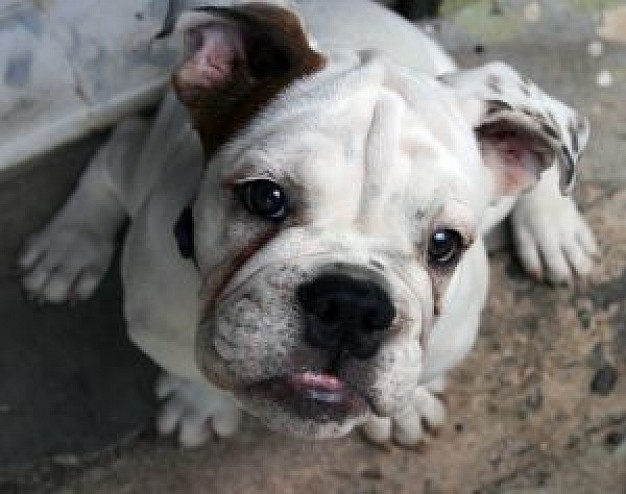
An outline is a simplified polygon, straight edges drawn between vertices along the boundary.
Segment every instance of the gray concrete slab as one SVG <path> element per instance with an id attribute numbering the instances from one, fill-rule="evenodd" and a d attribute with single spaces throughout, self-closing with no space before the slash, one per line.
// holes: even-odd
<path id="1" fill-rule="evenodd" d="M 143 426 L 152 415 L 154 403 L 151 390 L 154 368 L 126 339 L 121 312 L 121 297 L 117 265 L 113 267 L 94 299 L 75 306 L 42 306 L 26 299 L 21 289 L 15 261 L 18 252 L 27 236 L 41 227 L 65 199 L 83 165 L 105 137 L 99 134 L 62 149 L 38 162 L 34 162 L 0 183 L 0 230 L 2 234 L 0 251 L 0 467 L 16 466 L 62 455 L 81 455 L 102 450 Z"/>

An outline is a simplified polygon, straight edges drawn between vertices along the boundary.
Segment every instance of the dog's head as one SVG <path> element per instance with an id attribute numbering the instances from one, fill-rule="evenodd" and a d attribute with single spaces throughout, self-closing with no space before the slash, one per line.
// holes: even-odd
<path id="1" fill-rule="evenodd" d="M 502 64 L 436 79 L 397 65 L 382 55 L 369 52 L 319 53 L 311 47 L 297 15 L 278 6 L 252 4 L 233 8 L 203 8 L 183 15 L 177 25 L 186 33 L 186 59 L 174 76 L 175 89 L 188 110 L 205 148 L 208 163 L 193 206 L 195 259 L 203 280 L 201 313 L 196 342 L 197 363 L 210 382 L 233 393 L 245 409 L 262 418 L 271 427 L 317 438 L 341 435 L 372 413 L 385 417 L 402 412 L 425 372 L 424 365 L 430 335 L 458 304 L 482 304 L 485 295 L 481 233 L 481 218 L 495 198 L 527 188 L 557 157 L 563 168 L 563 187 L 568 186 L 577 155 L 586 140 L 586 123 Z"/>

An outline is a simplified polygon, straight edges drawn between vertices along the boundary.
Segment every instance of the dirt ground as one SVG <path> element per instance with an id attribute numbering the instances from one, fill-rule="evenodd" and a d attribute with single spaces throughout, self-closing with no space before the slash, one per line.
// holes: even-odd
<path id="1" fill-rule="evenodd" d="M 408 450 L 393 446 L 382 448 L 369 444 L 357 433 L 341 440 L 305 443 L 268 432 L 249 417 L 237 436 L 190 451 L 180 450 L 171 439 L 156 437 L 145 414 L 138 413 L 140 426 L 128 426 L 125 438 L 87 453 L 69 452 L 32 460 L 28 465 L 0 468 L 0 493 L 102 494 L 107 493 L 231 493 L 370 494 L 379 493 L 511 493 L 626 494 L 626 168 L 623 164 L 626 150 L 626 47 L 618 44 L 607 45 L 600 59 L 587 55 L 587 45 L 594 35 L 550 34 L 551 38 L 485 40 L 443 25 L 440 35 L 464 66 L 504 58 L 552 93 L 576 105 L 592 119 L 593 136 L 577 191 L 580 206 L 600 240 L 602 256 L 592 277 L 571 287 L 551 287 L 526 278 L 510 249 L 492 256 L 491 293 L 477 344 L 465 361 L 450 374 L 445 398 L 449 415 L 446 424 L 420 448 Z M 598 87 L 596 74 L 611 69 L 614 78 L 610 86 Z"/>
<path id="2" fill-rule="evenodd" d="M 596 493 L 625 493 L 626 487 L 626 323 L 625 287 L 626 231 L 622 220 L 626 210 L 626 188 L 610 191 L 595 185 L 584 185 L 580 190 L 586 215 L 603 241 L 601 266 L 588 282 L 572 289 L 539 285 L 528 279 L 508 252 L 493 257 L 491 277 L 492 292 L 478 343 L 469 357 L 450 377 L 446 400 L 450 416 L 445 426 L 421 448 L 409 450 L 391 446 L 385 450 L 367 443 L 358 433 L 338 441 L 304 443 L 268 432 L 249 418 L 238 436 L 192 451 L 182 451 L 170 440 L 155 437 L 148 427 L 143 433 L 92 457 L 59 456 L 54 461 L 6 478 L 0 485 L 0 492 L 69 493 L 282 493 L 500 493 L 505 492 Z"/>

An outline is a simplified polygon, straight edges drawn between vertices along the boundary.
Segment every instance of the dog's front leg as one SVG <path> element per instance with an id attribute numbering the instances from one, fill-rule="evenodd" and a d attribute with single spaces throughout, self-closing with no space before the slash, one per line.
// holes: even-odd
<path id="1" fill-rule="evenodd" d="M 240 421 L 241 413 L 235 401 L 227 394 L 213 387 L 207 382 L 196 382 L 189 379 L 181 378 L 165 372 L 156 383 L 156 396 L 164 401 L 157 419 L 157 429 L 159 433 L 164 435 L 177 432 L 179 442 L 184 447 L 195 447 L 201 445 L 213 434 L 218 437 L 227 437 L 236 432 Z"/>
<path id="2" fill-rule="evenodd" d="M 414 389 L 412 398 L 408 406 L 403 411 L 392 417 L 382 417 L 372 416 L 363 427 L 363 431 L 368 439 L 377 444 L 387 444 L 392 441 L 401 446 L 412 447 L 423 441 L 426 432 L 434 431 L 444 423 L 446 414 L 445 409 L 440 397 L 444 389 L 444 378 L 438 378 Z"/>
<path id="3" fill-rule="evenodd" d="M 139 154 L 148 130 L 148 124 L 134 117 L 118 125 L 107 144 L 99 150 L 81 177 L 76 189 L 62 208 L 42 231 L 30 238 L 18 262 L 24 272 L 23 285 L 31 297 L 50 302 L 59 302 L 88 298 L 93 293 L 109 266 L 115 247 L 115 238 L 127 215 L 118 185 L 112 178 L 111 169 L 131 166 Z"/>
<path id="4" fill-rule="evenodd" d="M 598 247 L 591 231 L 571 198 L 562 195 L 559 189 L 557 168 L 553 166 L 543 174 L 540 180 L 531 190 L 520 197 L 513 209 L 511 215 L 512 232 L 520 259 L 525 269 L 538 279 L 546 278 L 553 283 L 569 283 L 575 275 L 582 276 L 589 274 L 593 266 L 593 260 L 598 254 Z"/>

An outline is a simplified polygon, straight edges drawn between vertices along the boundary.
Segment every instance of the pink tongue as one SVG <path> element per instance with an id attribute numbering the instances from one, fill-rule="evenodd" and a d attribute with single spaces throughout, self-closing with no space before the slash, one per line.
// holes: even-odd
<path id="1" fill-rule="evenodd" d="M 330 392 L 338 392 L 344 390 L 344 384 L 340 379 L 335 376 L 327 374 L 320 374 L 308 371 L 294 375 L 291 379 L 293 384 L 298 387 L 305 388 L 313 388 Z"/>

